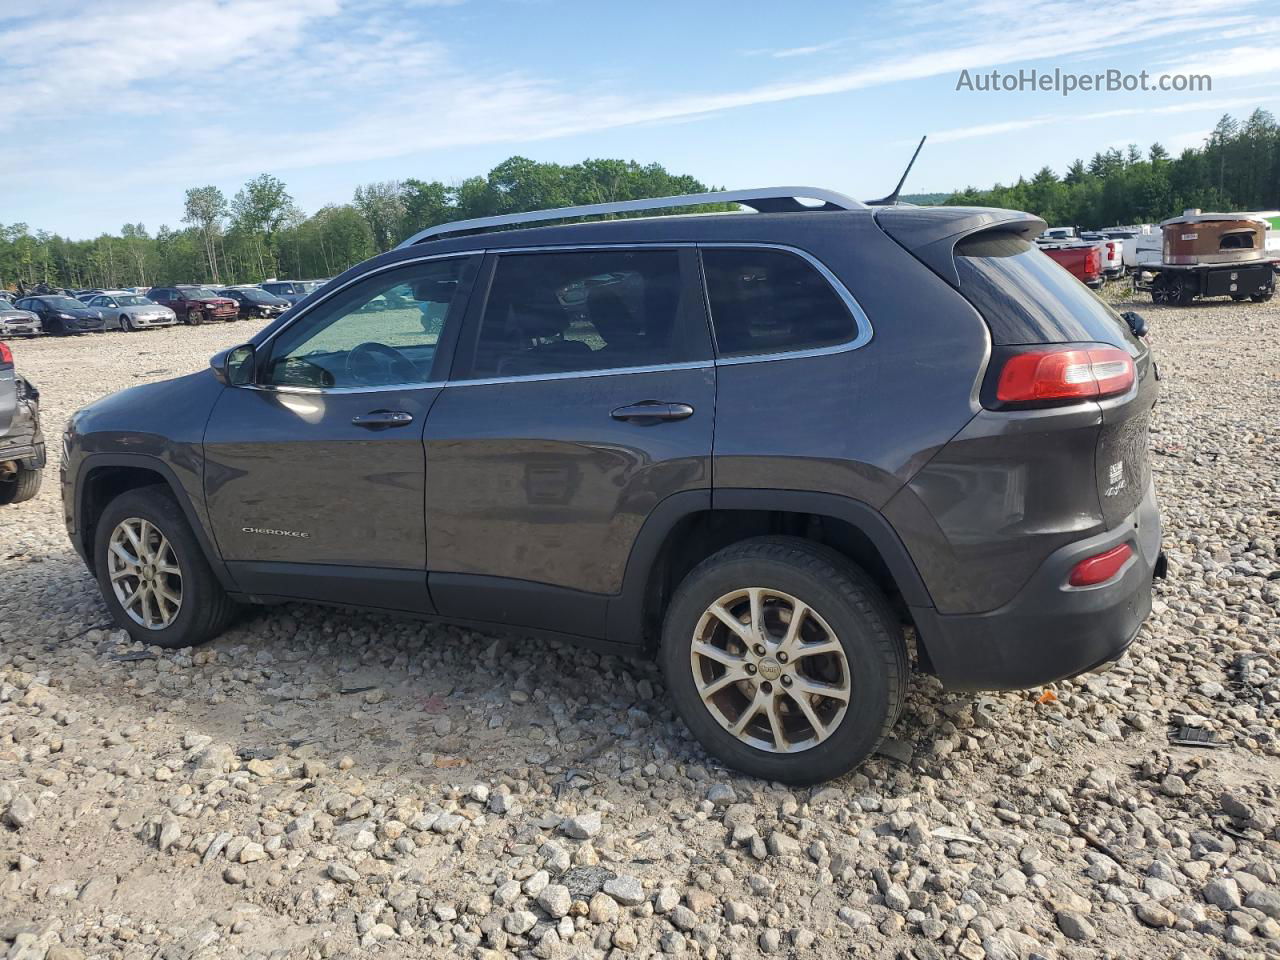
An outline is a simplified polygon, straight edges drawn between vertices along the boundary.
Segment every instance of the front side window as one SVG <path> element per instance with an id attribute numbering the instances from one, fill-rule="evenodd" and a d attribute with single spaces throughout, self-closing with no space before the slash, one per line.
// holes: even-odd
<path id="1" fill-rule="evenodd" d="M 498 260 L 478 333 L 470 376 L 478 378 L 524 376 L 667 364 L 694 359 L 696 348 L 683 320 L 680 252 L 672 249 L 648 250 L 621 249 L 502 255 Z"/>
<path id="2" fill-rule="evenodd" d="M 853 340 L 859 331 L 853 314 L 823 275 L 803 257 L 786 251 L 762 248 L 708 248 L 701 251 L 712 320 L 719 356 L 726 357 L 804 350 L 836 345 Z"/>
<path id="3" fill-rule="evenodd" d="M 425 383 L 430 380 L 438 343 L 447 321 L 460 322 L 475 258 L 430 261 L 370 276 L 333 296 L 275 338 L 265 376 L 267 385 L 319 388 L 353 388 Z"/>

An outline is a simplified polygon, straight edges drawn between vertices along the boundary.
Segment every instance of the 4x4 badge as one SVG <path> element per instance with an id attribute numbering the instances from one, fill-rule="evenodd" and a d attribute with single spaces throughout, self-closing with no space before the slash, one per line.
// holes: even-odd
<path id="1" fill-rule="evenodd" d="M 1117 495 L 1126 485 L 1123 461 L 1119 461 L 1110 465 L 1108 481 L 1109 485 L 1105 492 L 1104 496 L 1111 497 Z"/>

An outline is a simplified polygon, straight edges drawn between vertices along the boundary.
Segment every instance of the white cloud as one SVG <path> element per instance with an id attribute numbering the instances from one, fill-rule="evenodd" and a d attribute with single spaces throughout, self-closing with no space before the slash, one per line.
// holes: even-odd
<path id="1" fill-rule="evenodd" d="M 1187 102 L 1146 108 L 1124 108 L 1073 114 L 1045 114 L 1007 121 L 943 130 L 929 134 L 929 143 L 943 143 L 989 136 L 1053 124 L 1069 124 L 1100 120 L 1156 114 L 1176 114 L 1206 111 L 1227 111 L 1241 107 L 1252 107 L 1269 102 L 1278 101 L 1280 96 L 1261 99 L 1245 98 Z M 904 140 L 898 143 L 908 143 Z"/>
<path id="2" fill-rule="evenodd" d="M 516 144 L 631 126 L 685 122 L 739 108 L 845 93 L 935 77 L 955 78 L 963 68 L 976 71 L 1021 64 L 1065 67 L 1083 58 L 1134 71 L 1132 46 L 1244 31 L 1259 21 L 1240 0 L 1186 0 L 1173 8 L 1164 0 L 1110 0 L 1107 17 L 1083 17 L 1077 0 L 984 0 L 964 6 L 941 0 L 894 5 L 877 33 L 773 50 L 755 72 L 778 79 L 711 90 L 688 83 L 683 65 L 674 62 L 661 72 L 661 80 L 680 92 L 663 94 L 638 86 L 632 73 L 596 86 L 491 60 L 462 59 L 439 31 L 447 10 L 421 9 L 409 14 L 397 0 L 96 0 L 92 3 L 52 0 L 6 13 L 0 0 L 5 39 L 0 74 L 0 129 L 30 126 L 31 117 L 57 117 L 59 131 L 92 124 L 84 135 L 97 138 L 111 121 L 125 128 L 136 118 L 174 122 L 184 134 L 149 142 L 104 188 L 207 181 L 260 172 L 374 161 L 484 144 Z M 63 139 L 50 133 L 47 143 L 32 135 L 23 154 L 0 155 L 0 192 L 21 183 L 83 180 L 94 161 L 65 155 Z M 999 135 L 1051 123 L 1243 105 L 1238 101 L 1203 102 L 1065 116 L 1060 112 L 999 120 L 994 94 L 991 122 L 934 133 L 932 143 Z M 261 150 L 230 149 L 221 122 L 271 119 Z M 837 57 L 807 58 L 840 45 L 847 69 L 816 71 Z M 457 0 L 414 0 L 418 8 L 452 7 Z M 1061 111 L 1060 100 L 1046 100 L 1046 109 Z"/>

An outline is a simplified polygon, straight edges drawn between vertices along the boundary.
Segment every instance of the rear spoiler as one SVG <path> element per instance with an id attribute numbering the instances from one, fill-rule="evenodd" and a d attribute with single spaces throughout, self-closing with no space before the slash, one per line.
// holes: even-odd
<path id="1" fill-rule="evenodd" d="M 1030 243 L 1048 227 L 1044 220 L 1031 214 L 996 208 L 962 207 L 914 207 L 889 206 L 875 209 L 874 217 L 881 229 L 900 245 L 954 287 L 959 288 L 959 278 L 954 259 L 954 248 L 959 241 L 980 232 L 993 231 L 1014 233 Z"/>

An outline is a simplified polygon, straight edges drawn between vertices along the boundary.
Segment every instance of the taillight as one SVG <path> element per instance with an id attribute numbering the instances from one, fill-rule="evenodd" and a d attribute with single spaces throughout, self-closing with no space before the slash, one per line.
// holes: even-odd
<path id="1" fill-rule="evenodd" d="M 1108 259 L 1114 259 L 1115 255 L 1115 244 L 1112 242 L 1108 242 L 1106 245 Z"/>
<path id="2" fill-rule="evenodd" d="M 1136 378 L 1136 366 L 1128 353 L 1117 348 L 1085 348 L 1070 347 L 1019 353 L 1009 356 L 1000 372 L 995 398 L 1002 405 L 1032 406 L 1072 400 L 1098 399 L 1124 393 L 1132 387 Z"/>
<path id="3" fill-rule="evenodd" d="M 0 341 L 0 366 L 11 366 L 14 362 L 12 352 L 7 343 Z"/>
<path id="4" fill-rule="evenodd" d="M 1091 586 L 1106 582 L 1116 576 L 1133 555 L 1133 551 L 1129 544 L 1125 543 L 1080 562 L 1073 568 L 1068 581 L 1071 586 L 1078 587 Z"/>

